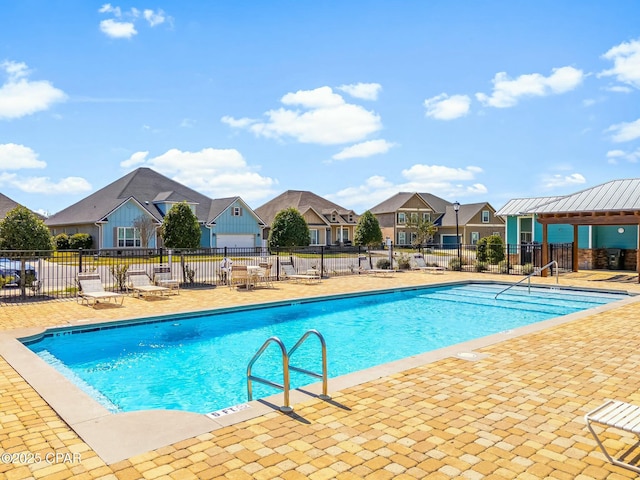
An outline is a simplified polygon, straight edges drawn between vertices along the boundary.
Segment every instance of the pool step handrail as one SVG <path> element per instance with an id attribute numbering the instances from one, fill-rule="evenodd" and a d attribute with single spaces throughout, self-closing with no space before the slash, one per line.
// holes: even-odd
<path id="1" fill-rule="evenodd" d="M 323 400 L 328 400 L 331 398 L 328 394 L 327 365 L 326 343 L 323 336 L 315 328 L 307 331 L 289 351 L 288 354 L 289 362 L 291 362 L 291 358 L 293 354 L 311 335 L 315 335 L 319 340 L 321 345 L 322 365 L 322 373 L 320 374 L 298 367 L 293 366 L 289 363 L 289 369 L 301 373 L 317 378 L 322 380 L 322 394 L 318 396 Z"/>
<path id="2" fill-rule="evenodd" d="M 499 295 L 505 292 L 511 288 L 518 285 L 528 279 L 528 292 L 530 295 L 531 284 L 530 280 L 532 276 L 539 274 L 546 269 L 552 268 L 550 267 L 555 265 L 555 269 L 551 272 L 555 272 L 556 280 L 556 284 L 560 283 L 559 282 L 558 271 L 558 266 L 557 261 L 554 260 L 539 269 L 537 268 L 530 274 L 518 281 L 508 286 L 499 292 L 494 296 L 494 300 L 498 298 Z"/>
<path id="3" fill-rule="evenodd" d="M 247 392 L 249 401 L 253 400 L 252 391 L 252 381 L 256 381 L 265 384 L 283 391 L 284 397 L 284 405 L 278 408 L 283 412 L 288 413 L 293 411 L 289 401 L 290 383 L 288 355 L 284 343 L 277 337 L 274 336 L 267 339 L 259 350 L 258 350 L 249 363 L 247 369 Z M 279 384 L 263 378 L 252 375 L 251 372 L 253 365 L 266 349 L 272 342 L 277 344 L 281 350 L 283 367 L 283 384 Z"/>
<path id="4" fill-rule="evenodd" d="M 322 379 L 322 394 L 317 397 L 326 400 L 331 398 L 327 393 L 328 388 L 327 373 L 327 364 L 326 343 L 323 336 L 316 330 L 312 329 L 307 331 L 288 352 L 283 342 L 276 336 L 268 338 L 252 358 L 247 367 L 247 389 L 248 401 L 253 401 L 252 388 L 252 382 L 256 381 L 281 390 L 283 391 L 284 399 L 284 405 L 278 408 L 283 412 L 289 413 L 294 410 L 290 405 L 289 397 L 290 387 L 290 369 L 316 378 Z M 254 364 L 271 343 L 276 343 L 281 350 L 283 366 L 283 385 L 266 379 L 252 375 L 252 368 Z M 320 374 L 298 367 L 290 366 L 290 357 L 307 339 L 310 335 L 315 335 L 320 341 L 322 352 L 322 373 Z"/>

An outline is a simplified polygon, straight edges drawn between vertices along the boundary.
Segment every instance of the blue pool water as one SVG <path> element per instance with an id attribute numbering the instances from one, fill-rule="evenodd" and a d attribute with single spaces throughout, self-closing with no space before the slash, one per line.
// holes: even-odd
<path id="1" fill-rule="evenodd" d="M 408 289 L 328 300 L 301 301 L 282 305 L 222 313 L 207 313 L 133 324 L 49 333 L 36 340 L 25 342 L 29 348 L 113 412 L 163 408 L 205 413 L 246 402 L 246 365 L 268 337 L 278 336 L 289 350 L 308 329 L 316 329 L 325 337 L 327 346 L 329 378 L 551 318 L 591 308 L 621 299 L 625 295 L 539 288 L 513 288 L 494 299 L 495 294 L 505 287 L 493 284 L 466 284 L 454 286 Z M 272 344 L 254 366 L 253 375 L 282 382 L 282 363 L 279 349 Z M 290 363 L 319 373 L 321 361 L 319 340 L 311 336 L 294 355 Z M 278 393 L 271 387 L 254 382 L 254 399 Z M 312 378 L 291 372 L 292 388 L 315 382 Z"/>

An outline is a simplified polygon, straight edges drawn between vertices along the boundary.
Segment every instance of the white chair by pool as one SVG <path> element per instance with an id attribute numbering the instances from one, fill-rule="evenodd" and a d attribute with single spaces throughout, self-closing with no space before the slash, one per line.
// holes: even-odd
<path id="1" fill-rule="evenodd" d="M 422 254 L 417 253 L 412 256 L 412 269 L 422 271 L 428 273 L 444 273 L 445 269 L 441 266 L 428 266 Z"/>
<path id="2" fill-rule="evenodd" d="M 127 291 L 130 291 L 138 298 L 148 295 L 163 295 L 171 290 L 168 287 L 153 285 L 150 278 L 144 270 L 129 270 L 127 273 L 127 280 L 126 285 Z"/>
<path id="3" fill-rule="evenodd" d="M 155 285 L 163 287 L 169 288 L 169 290 L 179 295 L 180 282 L 172 277 L 171 271 L 171 267 L 168 265 L 162 264 L 153 267 L 153 280 Z"/>
<path id="4" fill-rule="evenodd" d="M 306 283 L 319 283 L 321 280 L 321 276 L 319 271 L 316 273 L 298 274 L 295 269 L 292 263 L 287 261 L 280 261 L 281 272 L 281 276 L 286 280 L 293 280 L 297 282 L 302 280 Z"/>
<path id="5" fill-rule="evenodd" d="M 371 268 L 368 257 L 359 257 L 358 259 L 359 267 L 358 272 L 362 274 L 366 274 L 370 275 L 388 277 L 393 276 L 395 272 L 394 269 L 385 269 Z"/>
<path id="6" fill-rule="evenodd" d="M 91 305 L 95 308 L 96 304 L 103 300 L 112 301 L 117 304 L 117 300 L 120 299 L 120 306 L 123 303 L 124 295 L 120 293 L 107 291 L 104 288 L 100 275 L 95 272 L 81 272 L 77 274 L 78 289 L 77 294 L 77 303 L 87 303 L 87 305 Z"/>

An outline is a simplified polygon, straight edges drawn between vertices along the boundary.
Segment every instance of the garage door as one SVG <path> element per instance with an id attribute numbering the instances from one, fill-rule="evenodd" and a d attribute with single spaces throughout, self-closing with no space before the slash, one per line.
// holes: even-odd
<path id="1" fill-rule="evenodd" d="M 233 248 L 249 248 L 255 246 L 255 237 L 253 234 L 243 235 L 238 235 L 218 234 L 217 237 L 217 247 L 220 248 L 228 247 Z"/>

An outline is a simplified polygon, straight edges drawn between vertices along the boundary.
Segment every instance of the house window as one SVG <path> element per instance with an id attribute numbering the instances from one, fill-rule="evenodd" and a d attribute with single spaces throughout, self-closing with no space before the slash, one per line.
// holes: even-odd
<path id="1" fill-rule="evenodd" d="M 417 224 L 418 222 L 418 213 L 414 212 L 413 211 L 410 215 L 412 225 L 413 224 Z"/>
<path id="2" fill-rule="evenodd" d="M 411 232 L 410 234 L 410 238 L 412 245 L 416 240 L 417 236 L 416 232 Z"/>
<path id="3" fill-rule="evenodd" d="M 472 245 L 476 245 L 478 242 L 480 238 L 480 236 L 479 232 L 471 232 L 471 243 Z"/>
<path id="4" fill-rule="evenodd" d="M 242 216 L 242 208 L 240 207 L 233 207 L 232 216 Z"/>
<path id="5" fill-rule="evenodd" d="M 490 219 L 490 212 L 487 210 L 483 210 L 482 213 L 482 223 L 489 223 Z"/>
<path id="6" fill-rule="evenodd" d="M 117 227 L 117 247 L 141 247 L 141 243 L 140 234 L 139 230 L 134 227 Z"/>
<path id="7" fill-rule="evenodd" d="M 431 213 L 423 213 L 423 221 L 426 222 L 431 222 Z"/>
<path id="8" fill-rule="evenodd" d="M 331 222 L 334 222 L 335 224 L 336 220 L 336 216 L 337 215 L 333 214 L 332 213 Z"/>
<path id="9" fill-rule="evenodd" d="M 319 230 L 315 229 L 310 229 L 310 241 L 311 245 L 317 245 L 320 243 L 319 240 Z"/>
<path id="10" fill-rule="evenodd" d="M 349 214 L 349 222 L 352 223 L 353 221 L 353 215 L 351 214 Z"/>
<path id="11" fill-rule="evenodd" d="M 405 224 L 406 222 L 406 214 L 403 212 L 398 212 L 397 216 L 397 220 L 398 224 Z"/>
<path id="12" fill-rule="evenodd" d="M 398 232 L 398 237 L 397 241 L 398 245 L 406 245 L 406 232 Z"/>

